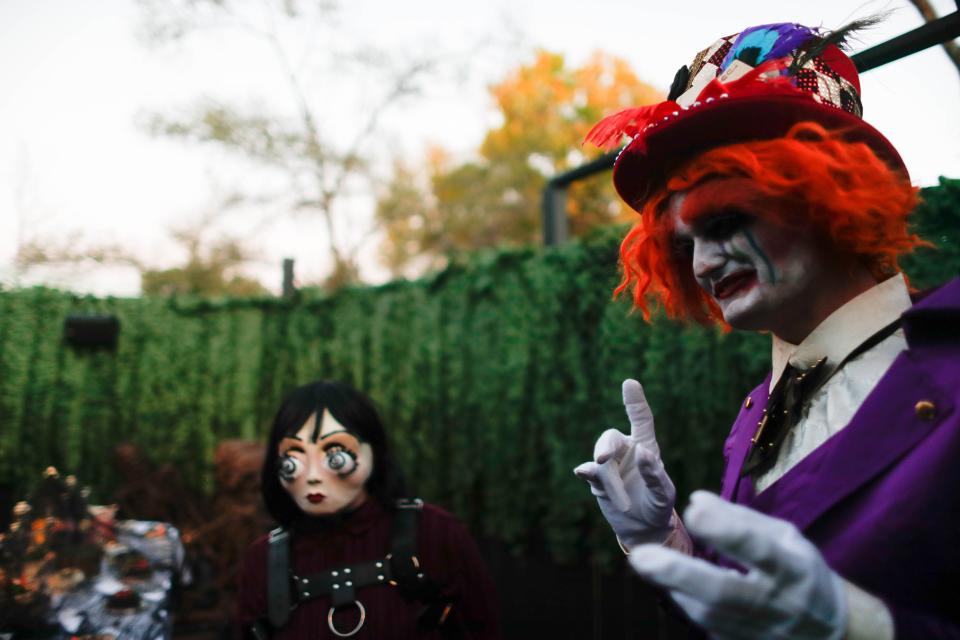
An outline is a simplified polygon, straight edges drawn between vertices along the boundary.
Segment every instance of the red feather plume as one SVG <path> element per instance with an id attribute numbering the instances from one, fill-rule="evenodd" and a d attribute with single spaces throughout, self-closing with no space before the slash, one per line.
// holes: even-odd
<path id="1" fill-rule="evenodd" d="M 660 121 L 669 114 L 687 110 L 674 101 L 664 101 L 657 104 L 625 109 L 600 120 L 585 136 L 584 142 L 589 142 L 605 150 L 612 150 L 621 144 L 624 136 L 634 138 L 645 129 L 648 124 Z M 771 71 L 781 71 L 787 67 L 781 59 L 766 61 L 740 78 L 726 84 L 714 79 L 706 85 L 697 97 L 696 101 L 704 101 L 708 98 L 719 98 L 723 93 L 728 97 L 745 97 L 755 95 L 767 95 L 787 93 L 804 93 L 794 85 L 790 76 L 781 75 L 770 78 L 761 78 L 760 76 Z"/>

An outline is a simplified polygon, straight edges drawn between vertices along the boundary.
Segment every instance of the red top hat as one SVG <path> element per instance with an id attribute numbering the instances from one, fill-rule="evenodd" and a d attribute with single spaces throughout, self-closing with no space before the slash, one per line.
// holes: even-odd
<path id="1" fill-rule="evenodd" d="M 651 191 L 664 181 L 669 167 L 702 151 L 732 143 L 783 137 L 795 123 L 812 120 L 831 130 L 842 131 L 846 140 L 867 143 L 880 158 L 907 177 L 907 171 L 896 149 L 882 134 L 862 119 L 859 78 L 854 63 L 839 47 L 818 36 L 818 31 L 798 24 L 786 23 L 752 27 L 719 40 L 698 54 L 691 65 L 680 69 L 666 102 L 625 110 L 602 119 L 587 135 L 586 140 L 607 149 L 618 146 L 625 135 L 631 139 L 618 156 L 613 173 L 614 184 L 621 197 L 638 211 Z"/>

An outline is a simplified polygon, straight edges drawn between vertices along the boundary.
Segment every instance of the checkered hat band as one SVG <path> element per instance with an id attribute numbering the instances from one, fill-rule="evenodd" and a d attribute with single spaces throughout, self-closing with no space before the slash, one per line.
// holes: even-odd
<path id="1" fill-rule="evenodd" d="M 862 118 L 862 104 L 855 88 L 851 83 L 837 73 L 820 57 L 816 57 L 807 63 L 795 75 L 797 87 L 804 91 L 812 93 L 818 102 L 831 105 Z"/>
<path id="2" fill-rule="evenodd" d="M 724 59 L 732 46 L 732 41 L 727 39 L 722 39 L 721 44 L 709 57 L 706 61 L 719 67 L 721 63 Z"/>
<path id="3" fill-rule="evenodd" d="M 795 85 L 804 92 L 810 93 L 817 102 L 834 106 L 862 118 L 862 104 L 856 88 L 847 80 L 834 71 L 821 57 L 817 56 L 807 62 L 795 75 Z M 689 89 L 694 79 L 705 64 L 713 64 L 718 68 L 717 75 L 721 73 L 719 66 L 730 50 L 737 34 L 719 40 L 709 47 L 698 53 L 691 65 L 686 89 Z"/>
<path id="4" fill-rule="evenodd" d="M 689 68 L 689 72 L 687 84 L 685 90 L 690 88 L 694 79 L 706 63 L 712 64 L 718 67 L 726 56 L 732 46 L 732 41 L 737 35 L 725 38 L 722 38 L 707 48 L 699 52 L 695 57 Z"/>

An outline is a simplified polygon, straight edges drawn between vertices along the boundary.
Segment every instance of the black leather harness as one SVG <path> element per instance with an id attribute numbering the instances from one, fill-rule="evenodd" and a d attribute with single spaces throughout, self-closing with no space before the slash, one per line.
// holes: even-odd
<path id="1" fill-rule="evenodd" d="M 441 629 L 445 638 L 456 638 L 460 636 L 459 625 L 450 614 L 455 603 L 453 597 L 443 595 L 440 586 L 427 577 L 416 554 L 418 522 L 423 503 L 420 499 L 398 500 L 391 533 L 390 551 L 385 557 L 364 563 L 340 567 L 307 576 L 298 576 L 291 571 L 290 554 L 290 532 L 282 526 L 270 532 L 268 547 L 268 616 L 252 626 L 251 631 L 256 640 L 266 640 L 276 630 L 286 625 L 293 610 L 302 602 L 320 597 L 331 597 L 331 606 L 328 612 L 328 626 L 335 635 L 348 638 L 358 632 L 364 623 L 366 610 L 356 596 L 357 589 L 378 584 L 398 588 L 404 597 L 425 604 L 418 618 L 418 625 L 424 629 Z M 332 617 L 337 610 L 350 606 L 359 607 L 361 618 L 355 629 L 345 632 L 336 628 Z"/>

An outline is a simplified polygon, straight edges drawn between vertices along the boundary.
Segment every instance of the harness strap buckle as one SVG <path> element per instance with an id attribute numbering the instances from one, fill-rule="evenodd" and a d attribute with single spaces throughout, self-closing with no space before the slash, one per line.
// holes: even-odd
<path id="1" fill-rule="evenodd" d="M 422 510 L 424 504 L 422 499 L 418 498 L 411 499 L 398 499 L 396 502 L 396 507 L 399 509 L 407 509 Z"/>

